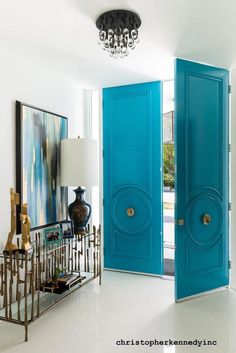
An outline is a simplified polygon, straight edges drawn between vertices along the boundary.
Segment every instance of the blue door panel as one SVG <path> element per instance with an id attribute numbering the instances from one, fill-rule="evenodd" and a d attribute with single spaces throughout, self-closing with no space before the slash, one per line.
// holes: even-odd
<path id="1" fill-rule="evenodd" d="M 156 274 L 162 274 L 162 174 L 161 170 L 162 158 L 161 135 L 162 137 L 161 86 L 160 82 L 147 83 L 103 89 L 103 131 L 104 153 L 104 260 L 105 268 Z M 132 209 L 133 215 L 127 214 L 128 209 Z"/>
<path id="2" fill-rule="evenodd" d="M 229 256 L 228 245 L 228 80 L 229 74 L 227 70 L 177 59 L 176 61 L 175 120 L 176 181 L 176 219 L 175 236 L 176 250 L 175 255 L 176 285 L 176 300 L 227 285 L 229 280 L 228 260 Z"/>

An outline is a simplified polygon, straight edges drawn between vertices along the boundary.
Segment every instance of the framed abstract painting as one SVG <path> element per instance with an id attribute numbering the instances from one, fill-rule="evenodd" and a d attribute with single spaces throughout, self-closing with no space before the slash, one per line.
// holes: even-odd
<path id="1" fill-rule="evenodd" d="M 64 117 L 32 106 L 16 101 L 16 190 L 20 195 L 20 202 L 28 204 L 28 211 L 31 221 L 31 229 L 35 229 L 54 224 L 61 221 L 67 220 L 67 207 L 68 203 L 67 188 L 60 186 L 60 150 L 61 140 L 68 138 L 68 119 Z M 17 208 L 17 234 L 21 233 L 19 217 L 20 207 Z"/>

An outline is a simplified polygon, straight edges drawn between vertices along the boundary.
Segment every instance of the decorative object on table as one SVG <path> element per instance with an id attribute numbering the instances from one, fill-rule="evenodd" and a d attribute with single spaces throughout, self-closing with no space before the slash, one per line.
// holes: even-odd
<path id="1" fill-rule="evenodd" d="M 26 252 L 24 251 L 31 252 L 32 250 L 32 248 L 30 242 L 30 235 L 31 223 L 30 218 L 28 215 L 27 205 L 26 203 L 21 206 L 21 212 L 20 216 L 21 224 L 21 228 L 22 240 L 21 251 Z"/>
<path id="2" fill-rule="evenodd" d="M 54 227 L 46 228 L 44 231 L 44 243 L 45 245 L 59 243 L 62 241 L 62 231 L 59 225 Z"/>
<path id="3" fill-rule="evenodd" d="M 57 280 L 61 277 L 64 277 L 65 275 L 65 274 L 60 268 L 56 268 L 54 274 L 53 278 L 55 281 L 59 281 Z"/>
<path id="4" fill-rule="evenodd" d="M 14 189 L 12 188 L 10 188 L 10 196 L 11 214 L 11 229 L 8 235 L 7 243 L 5 247 L 4 252 L 9 253 L 9 252 L 18 250 L 18 246 L 15 244 L 13 244 L 13 239 L 16 229 L 16 205 L 19 205 L 20 201 L 20 198 L 18 193 L 14 193 Z"/>
<path id="5" fill-rule="evenodd" d="M 69 239 L 74 238 L 73 222 L 70 220 L 61 222 L 60 223 L 62 231 L 62 238 L 65 239 Z"/>
<path id="6" fill-rule="evenodd" d="M 75 285 L 82 282 L 86 277 L 84 276 L 79 275 L 74 273 L 70 274 L 65 274 L 64 276 L 60 276 L 58 279 L 58 287 L 65 290 L 69 290 L 71 288 Z"/>
<path id="7" fill-rule="evenodd" d="M 27 203 L 29 215 L 31 219 L 31 226 L 33 230 L 43 226 L 55 224 L 57 222 L 67 219 L 67 206 L 68 202 L 67 193 L 67 188 L 61 188 L 59 183 L 60 173 L 60 148 L 61 140 L 67 138 L 68 134 L 68 122 L 67 118 L 16 101 L 16 108 L 16 190 L 20 195 L 22 203 Z M 20 234 L 20 223 L 17 221 L 17 234 Z M 20 208 L 17 208 L 17 214 L 20 214 Z"/>
<path id="8" fill-rule="evenodd" d="M 112 10 L 107 12 L 106 12 L 99 16 L 96 22 L 96 26 L 99 30 L 99 44 L 101 44 L 103 49 L 107 51 L 111 57 L 116 58 L 118 57 L 123 58 L 129 54 L 129 49 L 134 49 L 136 45 L 139 41 L 138 34 L 138 29 L 141 25 L 141 20 L 139 16 L 135 13 L 130 11 L 124 10 Z"/>
<path id="9" fill-rule="evenodd" d="M 45 282 L 40 289 L 44 292 L 49 292 L 57 294 L 61 294 L 69 290 L 74 286 L 80 283 L 86 278 L 85 276 L 81 276 L 78 274 L 65 274 L 60 276 L 56 279 L 54 278 Z"/>
<path id="10" fill-rule="evenodd" d="M 56 268 L 52 279 L 52 283 L 51 281 L 53 287 L 57 288 L 58 286 L 58 279 L 63 276 L 65 276 L 64 272 L 59 268 Z"/>
<path id="11" fill-rule="evenodd" d="M 73 222 L 74 232 L 77 235 L 86 233 L 85 227 L 87 224 L 91 214 L 91 206 L 85 202 L 84 197 L 85 190 L 81 186 L 85 186 L 89 187 L 98 185 L 98 164 L 97 141 L 89 138 L 77 138 L 62 140 L 61 145 L 61 186 L 76 186 L 81 185 L 76 189 L 74 191 L 76 195 L 75 201 L 69 205 L 68 210 L 70 218 Z"/>
<path id="12" fill-rule="evenodd" d="M 69 205 L 68 209 L 69 215 L 73 222 L 75 230 L 75 234 L 85 234 L 86 232 L 85 227 L 87 224 L 91 215 L 91 207 L 84 199 L 84 194 L 86 190 L 80 187 L 78 187 L 78 188 L 74 190 L 76 197 L 75 201 Z"/>

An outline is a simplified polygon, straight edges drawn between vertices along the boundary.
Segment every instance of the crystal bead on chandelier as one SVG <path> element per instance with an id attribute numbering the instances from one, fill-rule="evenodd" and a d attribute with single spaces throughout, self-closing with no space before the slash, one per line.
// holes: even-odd
<path id="1" fill-rule="evenodd" d="M 141 21 L 138 15 L 132 12 L 124 10 L 112 10 L 100 15 L 96 22 L 96 25 L 99 30 L 99 42 L 104 50 L 108 52 L 111 57 L 116 58 L 118 57 L 123 58 L 128 55 L 130 49 L 134 49 L 139 41 L 138 34 L 138 29 L 141 25 Z"/>

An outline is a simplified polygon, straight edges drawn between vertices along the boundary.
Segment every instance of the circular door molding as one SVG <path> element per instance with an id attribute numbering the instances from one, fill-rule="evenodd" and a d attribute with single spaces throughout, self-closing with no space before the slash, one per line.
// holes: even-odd
<path id="1" fill-rule="evenodd" d="M 223 221 L 223 212 L 220 200 L 216 196 L 211 193 L 201 193 L 196 196 L 191 201 L 188 207 L 186 217 L 186 222 L 187 230 L 193 242 L 199 246 L 207 248 L 212 246 L 216 243 L 219 238 L 221 234 L 221 230 Z M 211 222 L 204 222 L 204 217 L 206 215 L 210 218 Z"/>
<path id="2" fill-rule="evenodd" d="M 138 235 L 145 232 L 150 228 L 152 219 L 152 209 L 149 197 L 145 190 L 135 186 L 125 186 L 117 190 L 113 195 L 112 200 L 111 212 L 112 220 L 114 224 L 117 229 L 130 235 Z M 131 218 L 127 213 L 127 209 L 133 209 L 133 215 Z"/>

